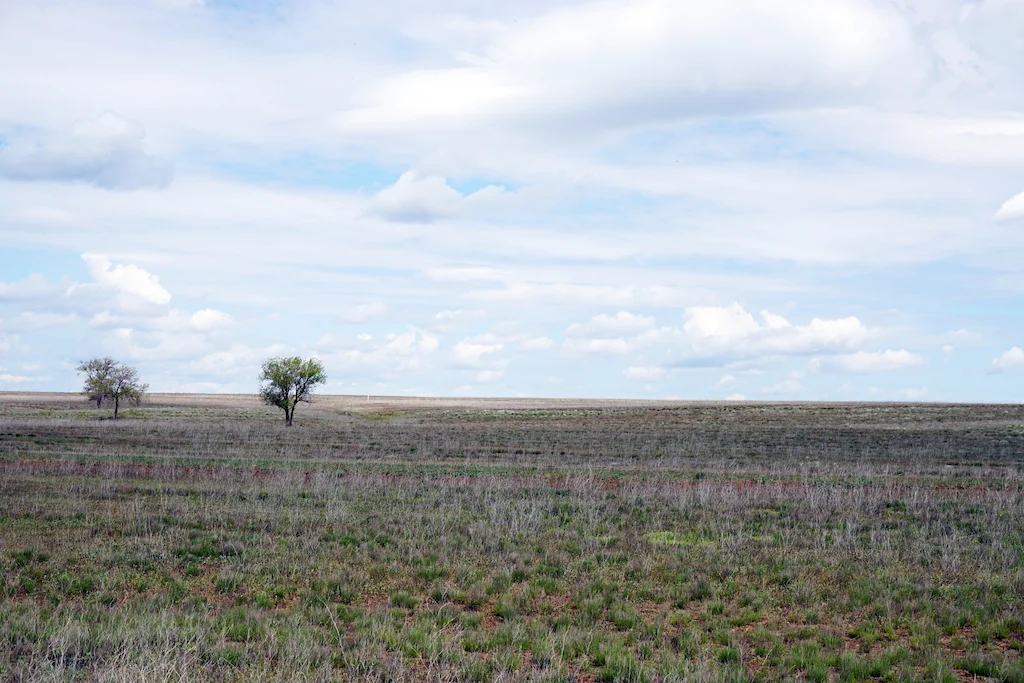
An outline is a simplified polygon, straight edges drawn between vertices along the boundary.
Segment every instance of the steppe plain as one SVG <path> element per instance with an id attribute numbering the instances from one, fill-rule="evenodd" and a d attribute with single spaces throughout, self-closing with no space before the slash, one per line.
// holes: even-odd
<path id="1" fill-rule="evenodd" d="M 472 681 L 1024 680 L 1024 407 L 1015 405 L 744 403 L 323 397 L 298 409 L 293 429 L 254 396 L 156 395 L 115 421 L 73 394 L 8 393 L 0 395 L 0 673 L 5 680 L 289 680 Z"/>

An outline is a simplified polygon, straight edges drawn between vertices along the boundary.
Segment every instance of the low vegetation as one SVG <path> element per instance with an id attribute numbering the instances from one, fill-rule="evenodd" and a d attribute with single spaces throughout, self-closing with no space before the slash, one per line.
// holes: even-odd
<path id="1" fill-rule="evenodd" d="M 115 423 L 64 397 L 0 397 L 0 678 L 15 680 L 354 680 L 521 681 L 974 680 L 1024 681 L 1024 409 L 1015 406 L 536 404 L 504 408 L 490 404 L 366 403 L 324 397 L 288 430 L 253 397 L 181 402 L 157 395 Z"/>

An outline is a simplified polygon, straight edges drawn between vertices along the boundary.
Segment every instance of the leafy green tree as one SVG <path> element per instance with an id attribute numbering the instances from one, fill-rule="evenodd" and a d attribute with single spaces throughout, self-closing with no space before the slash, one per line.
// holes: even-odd
<path id="1" fill-rule="evenodd" d="M 260 394 L 264 402 L 282 409 L 285 414 L 286 426 L 292 426 L 294 412 L 298 403 L 311 401 L 314 388 L 326 382 L 327 378 L 322 363 L 316 358 L 305 359 L 297 356 L 272 358 L 263 363 L 260 376 Z"/>
<path id="2" fill-rule="evenodd" d="M 114 419 L 118 419 L 119 407 L 122 400 L 139 406 L 149 386 L 140 382 L 136 368 L 118 362 L 109 357 L 104 357 L 82 362 L 78 367 L 78 372 L 86 376 L 83 391 L 90 401 L 95 401 L 100 408 L 104 399 L 114 401 Z"/>
<path id="3" fill-rule="evenodd" d="M 111 357 L 103 357 L 81 362 L 77 368 L 78 373 L 86 375 L 82 393 L 91 401 L 95 401 L 97 408 L 100 408 L 109 391 L 111 375 L 117 363 Z"/>

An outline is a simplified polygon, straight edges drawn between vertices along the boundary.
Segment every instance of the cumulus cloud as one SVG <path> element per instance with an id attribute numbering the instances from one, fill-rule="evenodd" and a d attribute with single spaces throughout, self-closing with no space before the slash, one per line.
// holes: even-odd
<path id="1" fill-rule="evenodd" d="M 406 222 L 428 222 L 455 215 L 463 198 L 461 194 L 449 186 L 443 177 L 433 176 L 424 176 L 412 170 L 402 174 L 395 184 L 380 191 L 374 199 L 373 206 L 376 213 L 390 220 Z"/>
<path id="2" fill-rule="evenodd" d="M 108 110 L 95 119 L 77 123 L 69 134 L 48 136 L 42 140 L 32 140 L 16 137 L 5 147 L 0 148 L 0 177 L 21 181 L 85 182 L 108 190 L 131 190 L 166 187 L 172 180 L 172 168 L 168 161 L 146 154 L 143 147 L 144 131 L 141 122 L 124 119 Z"/>
<path id="3" fill-rule="evenodd" d="M 394 184 L 381 190 L 373 199 L 371 206 L 373 212 L 388 220 L 400 222 L 427 223 L 446 218 L 451 218 L 476 205 L 490 203 L 502 199 L 506 192 L 502 187 L 488 186 L 465 196 L 450 186 L 443 176 L 423 174 L 416 171 L 409 171 L 402 174 Z"/>
<path id="4" fill-rule="evenodd" d="M 343 322 L 351 324 L 359 324 L 368 322 L 381 317 L 387 313 L 388 309 L 386 303 L 377 301 L 354 306 L 345 311 L 340 317 Z"/>
<path id="5" fill-rule="evenodd" d="M 1024 192 L 1021 192 L 1003 203 L 992 218 L 997 221 L 1003 221 L 1024 218 Z"/>
<path id="6" fill-rule="evenodd" d="M 1024 350 L 1018 346 L 1014 346 L 992 361 L 990 368 L 991 372 L 1003 372 L 1016 370 L 1024 366 Z"/>
<path id="7" fill-rule="evenodd" d="M 765 355 L 800 355 L 824 352 L 832 352 L 855 348 L 863 343 L 869 335 L 869 329 L 856 317 L 829 319 L 813 318 L 808 325 L 795 325 L 782 316 L 762 310 L 759 320 L 737 303 L 724 307 L 693 307 L 686 309 L 683 330 L 694 354 L 705 357 L 753 357 Z"/>
<path id="8" fill-rule="evenodd" d="M 94 280 L 100 284 L 155 304 L 168 304 L 171 299 L 171 294 L 161 286 L 158 277 L 141 268 L 131 264 L 125 265 L 121 264 L 115 265 L 104 255 L 87 253 L 82 255 Z"/>
<path id="9" fill-rule="evenodd" d="M 855 353 L 839 355 L 828 358 L 812 360 L 810 364 L 811 371 L 826 369 L 857 374 L 865 374 L 906 369 L 922 365 L 926 362 L 924 357 L 904 349 L 898 350 L 889 350 L 874 352 L 859 351 Z"/>
<path id="10" fill-rule="evenodd" d="M 663 366 L 715 366 L 764 357 L 826 353 L 832 354 L 857 349 L 868 337 L 871 331 L 856 317 L 833 319 L 814 318 L 806 325 L 796 325 L 781 316 L 763 310 L 757 318 L 737 303 L 722 307 L 690 307 L 685 309 L 683 326 L 657 326 L 653 317 L 621 312 L 614 316 L 602 314 L 593 318 L 587 323 L 574 323 L 567 328 L 563 349 L 568 351 L 611 355 L 624 354 L 642 348 L 661 345 L 668 348 L 671 357 Z"/>

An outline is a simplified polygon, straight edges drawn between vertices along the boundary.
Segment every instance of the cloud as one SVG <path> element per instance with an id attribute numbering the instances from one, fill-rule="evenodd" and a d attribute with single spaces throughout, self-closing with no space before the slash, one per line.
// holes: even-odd
<path id="1" fill-rule="evenodd" d="M 566 335 L 574 337 L 605 337 L 633 336 L 653 328 L 655 324 L 655 318 L 622 311 L 613 316 L 602 314 L 595 316 L 587 323 L 573 323 L 566 329 Z"/>
<path id="2" fill-rule="evenodd" d="M 989 371 L 997 373 L 1016 370 L 1024 366 L 1024 350 L 1018 346 L 1014 346 L 992 361 Z"/>
<path id="3" fill-rule="evenodd" d="M 550 349 L 554 346 L 554 342 L 549 338 L 545 336 L 524 339 L 520 344 L 520 345 L 523 350 L 530 351 L 542 351 Z"/>
<path id="4" fill-rule="evenodd" d="M 228 326 L 232 323 L 232 319 L 230 315 L 221 311 L 207 308 L 193 313 L 190 317 L 190 323 L 193 328 L 200 331 L 209 331 Z"/>
<path id="5" fill-rule="evenodd" d="M 566 351 L 610 355 L 622 355 L 645 347 L 664 346 L 669 350 L 669 358 L 662 365 L 668 367 L 710 367 L 765 357 L 835 353 L 855 349 L 869 337 L 870 330 L 854 317 L 830 320 L 815 318 L 807 325 L 796 325 L 781 316 L 763 310 L 757 319 L 737 303 L 722 307 L 688 307 L 685 311 L 682 327 L 667 326 L 657 327 L 653 317 L 621 312 L 615 316 L 599 315 L 587 323 L 575 323 L 569 326 L 562 346 Z"/>
<path id="6" fill-rule="evenodd" d="M 796 379 L 790 378 L 781 381 L 775 384 L 761 389 L 762 393 L 775 394 L 789 394 L 801 392 L 805 389 L 802 384 Z"/>
<path id="7" fill-rule="evenodd" d="M 338 114 L 335 122 L 344 131 L 402 131 L 410 128 L 455 130 L 490 125 L 605 126 L 629 126 L 670 121 L 693 116 L 746 115 L 798 106 L 846 103 L 870 93 L 892 93 L 917 83 L 927 67 L 915 49 L 911 31 L 898 12 L 886 6 L 854 0 L 810 4 L 796 0 L 785 0 L 768 5 L 752 0 L 706 3 L 643 0 L 629 3 L 593 2 L 560 7 L 498 27 L 467 65 L 409 71 L 368 87 L 356 97 L 366 103 Z"/>
<path id="8" fill-rule="evenodd" d="M 38 377 L 15 375 L 7 373 L 0 373 L 0 382 L 18 384 L 24 383 L 46 381 L 49 377 Z"/>
<path id="9" fill-rule="evenodd" d="M 434 280 L 442 282 L 453 282 L 458 283 L 480 281 L 496 281 L 500 279 L 499 270 L 489 267 L 448 267 L 446 268 L 431 268 L 426 271 L 427 276 Z"/>
<path id="10" fill-rule="evenodd" d="M 1021 192 L 1003 203 L 994 215 L 992 220 L 1003 221 L 1024 218 L 1024 192 Z"/>
<path id="11" fill-rule="evenodd" d="M 402 333 L 391 333 L 378 337 L 365 336 L 353 346 L 349 342 L 330 339 L 317 343 L 322 348 L 318 355 L 328 368 L 336 367 L 350 374 L 388 377 L 422 370 L 439 348 L 439 340 L 437 336 L 421 330 L 413 329 Z"/>
<path id="12" fill-rule="evenodd" d="M 171 294 L 160 285 L 158 277 L 134 265 L 113 265 L 106 256 L 95 254 L 87 253 L 82 255 L 94 280 L 100 284 L 114 289 L 120 292 L 134 296 L 151 303 L 163 305 L 170 302 Z"/>
<path id="13" fill-rule="evenodd" d="M 488 383 L 497 381 L 504 377 L 504 371 L 500 370 L 482 370 L 475 373 L 474 376 L 475 381 L 483 383 Z"/>
<path id="14" fill-rule="evenodd" d="M 389 220 L 405 222 L 428 222 L 453 216 L 457 213 L 463 197 L 459 192 L 448 186 L 444 178 L 436 176 L 423 176 L 412 170 L 402 174 L 395 184 L 380 191 L 374 199 L 373 208 L 377 214 Z"/>
<path id="15" fill-rule="evenodd" d="M 350 308 L 344 313 L 340 317 L 343 322 L 351 324 L 358 324 L 365 323 L 383 316 L 387 313 L 388 309 L 386 303 L 377 301 L 365 304 L 361 304 Z"/>
<path id="16" fill-rule="evenodd" d="M 16 329 L 40 329 L 53 327 L 72 323 L 78 320 L 78 316 L 74 313 L 68 314 L 51 313 L 30 311 L 22 311 L 13 322 L 12 327 Z"/>
<path id="17" fill-rule="evenodd" d="M 467 296 L 473 299 L 506 303 L 537 302 L 578 306 L 671 306 L 683 303 L 690 297 L 681 288 L 663 285 L 623 285 L 619 286 L 557 282 L 552 283 L 534 282 L 512 282 L 499 289 L 481 289 L 470 291 Z"/>
<path id="18" fill-rule="evenodd" d="M 735 376 L 731 374 L 725 374 L 716 382 L 713 388 L 721 390 L 727 389 L 735 385 L 737 380 Z"/>
<path id="19" fill-rule="evenodd" d="M 39 274 L 32 274 L 20 280 L 8 283 L 0 282 L 0 302 L 31 302 L 44 300 L 63 295 L 68 285 L 61 286 L 52 284 Z"/>
<path id="20" fill-rule="evenodd" d="M 494 203 L 503 199 L 507 193 L 502 187 L 488 186 L 465 196 L 450 186 L 443 176 L 427 175 L 414 171 L 409 171 L 402 174 L 394 184 L 381 190 L 373 199 L 371 206 L 374 213 L 390 221 L 420 223 L 428 223 L 442 219 L 455 217 L 474 205 Z"/>
<path id="21" fill-rule="evenodd" d="M 817 371 L 823 368 L 857 374 L 865 374 L 906 369 L 923 365 L 926 361 L 923 356 L 910 352 L 905 349 L 891 350 L 876 352 L 869 352 L 861 351 L 850 354 L 839 355 L 829 358 L 812 360 L 810 364 L 811 371 Z"/>
<path id="22" fill-rule="evenodd" d="M 487 357 L 500 351 L 504 348 L 504 344 L 497 341 L 487 335 L 480 335 L 473 338 L 466 338 L 455 344 L 450 353 L 453 364 L 458 367 L 475 367 L 487 362 Z"/>
<path id="23" fill-rule="evenodd" d="M 740 359 L 771 355 L 802 355 L 826 352 L 835 352 L 856 348 L 868 338 L 870 331 L 857 317 L 830 319 L 813 318 L 808 325 L 795 325 L 781 316 L 762 310 L 759 320 L 737 303 L 724 307 L 691 307 L 686 309 L 682 330 L 687 348 L 684 356 L 700 358 Z"/>
<path id="24" fill-rule="evenodd" d="M 649 381 L 659 378 L 665 374 L 665 369 L 657 366 L 630 366 L 623 370 L 623 375 L 628 379 L 634 380 Z"/>
<path id="25" fill-rule="evenodd" d="M 562 347 L 565 351 L 597 354 L 602 355 L 619 355 L 627 353 L 633 349 L 633 344 L 625 338 L 601 338 L 597 339 L 577 338 L 569 338 L 564 341 Z"/>
<path id="26" fill-rule="evenodd" d="M 75 124 L 70 133 L 65 135 L 51 135 L 42 140 L 31 140 L 17 136 L 5 147 L 0 147 L 0 177 L 18 181 L 85 182 L 107 190 L 135 190 L 143 188 L 162 188 L 170 184 L 173 174 L 170 162 L 147 154 L 143 150 L 144 130 L 141 123 L 124 119 L 108 110 L 96 118 Z"/>

